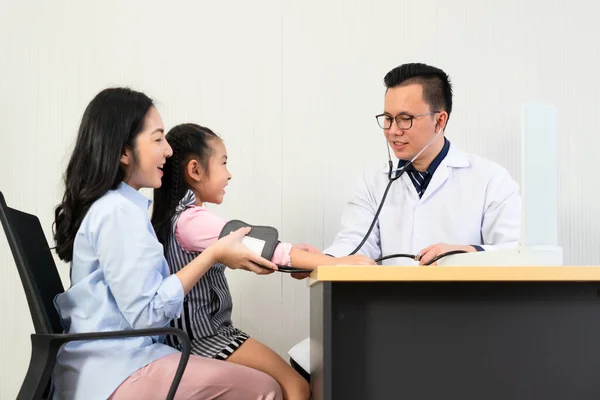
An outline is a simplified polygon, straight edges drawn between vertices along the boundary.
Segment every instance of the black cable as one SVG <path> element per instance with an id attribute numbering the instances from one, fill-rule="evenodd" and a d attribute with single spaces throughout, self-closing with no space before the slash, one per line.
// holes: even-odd
<path id="1" fill-rule="evenodd" d="M 276 264 L 278 268 L 277 272 L 288 273 L 311 273 L 315 270 L 310 269 L 306 269 L 298 268 L 290 266 L 287 266 Z"/>
<path id="2" fill-rule="evenodd" d="M 416 255 L 410 254 L 393 254 L 385 256 L 375 259 L 374 261 L 377 263 L 388 259 L 395 258 L 409 258 L 415 260 L 417 259 Z"/>
<path id="3" fill-rule="evenodd" d="M 408 258 L 419 261 L 416 255 L 408 254 L 391 254 L 373 260 L 377 263 L 388 259 L 397 258 Z M 440 254 L 434 258 L 424 265 L 431 265 L 434 263 L 447 256 L 458 254 L 467 253 L 467 251 L 463 250 L 453 250 L 448 252 Z"/>
<path id="4" fill-rule="evenodd" d="M 282 265 L 276 264 L 278 268 L 277 272 L 288 273 L 311 273 L 314 271 L 311 269 L 305 269 Z M 271 268 L 264 266 L 253 261 L 249 261 L 259 267 L 263 269 L 271 270 Z"/>
<path id="5" fill-rule="evenodd" d="M 392 162 L 390 160 L 389 163 L 390 171 L 388 175 L 389 179 L 389 182 L 385 190 L 383 195 L 379 206 L 374 216 L 371 224 L 367 232 L 359 244 L 349 255 L 353 255 L 357 253 L 362 247 L 370 235 L 373 229 L 375 224 L 377 223 L 378 217 L 381 211 L 390 188 L 392 183 L 400 178 L 408 165 L 408 163 L 400 170 L 396 171 L 399 172 L 394 178 L 391 178 L 391 173 L 393 166 Z"/>

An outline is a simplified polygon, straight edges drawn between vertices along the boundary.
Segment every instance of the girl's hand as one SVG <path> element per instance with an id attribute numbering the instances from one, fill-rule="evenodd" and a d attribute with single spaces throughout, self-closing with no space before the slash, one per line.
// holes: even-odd
<path id="1" fill-rule="evenodd" d="M 323 254 L 319 249 L 315 247 L 308 244 L 297 244 L 299 245 L 294 245 L 294 247 L 307 252 L 309 253 L 318 254 Z M 301 280 L 306 278 L 310 276 L 310 273 L 304 272 L 298 272 L 290 274 L 292 275 L 290 276 L 295 279 Z"/>

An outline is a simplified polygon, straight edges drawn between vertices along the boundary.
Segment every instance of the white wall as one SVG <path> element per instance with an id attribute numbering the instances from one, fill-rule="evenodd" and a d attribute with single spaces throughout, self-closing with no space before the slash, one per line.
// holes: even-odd
<path id="1" fill-rule="evenodd" d="M 600 145 L 598 114 L 600 107 L 600 38 L 596 17 L 600 7 L 590 0 L 533 0 L 477 1 L 473 0 L 371 1 L 312 0 L 202 1 L 52 1 L 0 1 L 0 127 L 1 131 L 0 188 L 11 206 L 39 215 L 50 241 L 54 207 L 60 199 L 61 179 L 84 107 L 99 90 L 111 85 L 128 85 L 155 97 L 167 128 L 184 121 L 199 122 L 217 131 L 227 142 L 233 179 L 224 204 L 216 209 L 221 215 L 278 227 L 285 241 L 306 242 L 322 247 L 330 243 L 338 227 L 340 214 L 358 172 L 385 157 L 384 141 L 373 116 L 382 110 L 383 75 L 400 63 L 419 61 L 436 65 L 450 73 L 455 89 L 455 108 L 446 134 L 455 144 L 503 164 L 516 178 L 519 170 L 521 107 L 524 102 L 537 101 L 553 104 L 558 109 L 560 238 L 569 264 L 600 264 L 598 190 L 596 153 Z M 283 354 L 292 344 L 308 335 L 308 292 L 305 284 L 278 273 L 263 278 L 238 272 L 229 275 L 235 303 L 234 322 Z M 14 399 L 28 364 L 31 324 L 24 296 L 4 235 L 0 235 L 0 399 Z M 59 264 L 63 276 L 67 278 L 67 266 Z"/>

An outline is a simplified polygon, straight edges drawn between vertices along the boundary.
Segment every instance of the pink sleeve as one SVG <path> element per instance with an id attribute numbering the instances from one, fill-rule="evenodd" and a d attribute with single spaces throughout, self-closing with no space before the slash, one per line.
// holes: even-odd
<path id="1" fill-rule="evenodd" d="M 175 230 L 175 237 L 184 250 L 192 252 L 199 252 L 204 250 L 219 239 L 219 235 L 227 221 L 212 213 L 204 207 L 192 207 L 182 212 L 178 220 Z"/>
<path id="2" fill-rule="evenodd" d="M 290 253 L 292 248 L 292 244 L 288 243 L 279 243 L 275 250 L 271 261 L 276 264 L 287 266 L 291 266 L 291 262 Z"/>

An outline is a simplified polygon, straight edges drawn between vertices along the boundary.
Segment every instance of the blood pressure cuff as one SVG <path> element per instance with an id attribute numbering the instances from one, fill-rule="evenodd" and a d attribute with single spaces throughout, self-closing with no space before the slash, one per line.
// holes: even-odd
<path id="1" fill-rule="evenodd" d="M 251 231 L 244 237 L 242 241 L 245 246 L 255 253 L 260 255 L 267 260 L 272 260 L 273 255 L 277 246 L 279 243 L 278 236 L 278 232 L 276 228 L 268 226 L 254 226 L 239 220 L 231 220 L 225 224 L 219 236 L 221 238 L 243 227 L 250 227 Z"/>

